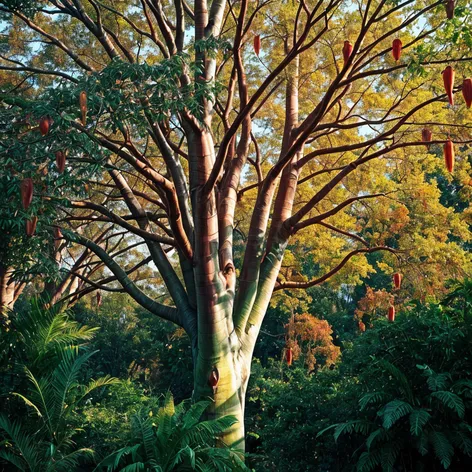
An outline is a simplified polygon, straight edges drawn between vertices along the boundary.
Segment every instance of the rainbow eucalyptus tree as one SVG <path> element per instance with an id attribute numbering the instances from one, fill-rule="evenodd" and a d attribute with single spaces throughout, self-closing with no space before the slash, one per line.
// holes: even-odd
<path id="1" fill-rule="evenodd" d="M 448 107 L 440 72 L 447 65 L 455 66 L 458 78 L 469 74 L 471 65 L 464 33 L 467 8 L 458 8 L 453 20 L 447 20 L 443 2 L 371 0 L 282 1 L 166 0 L 113 1 L 101 0 L 0 1 L 3 28 L 11 40 L 3 45 L 0 68 L 12 76 L 9 87 L 2 87 L 2 183 L 6 198 L 2 203 L 2 225 L 12 239 L 3 253 L 4 265 L 25 274 L 42 273 L 47 254 L 60 252 L 65 282 L 52 289 L 53 302 L 75 299 L 94 290 L 125 292 L 149 311 L 184 328 L 192 342 L 195 398 L 210 397 L 214 399 L 213 415 L 235 415 L 240 421 L 221 439 L 244 448 L 244 404 L 254 347 L 273 292 L 308 288 L 343 273 L 343 268 L 365 266 L 366 254 L 382 251 L 400 255 L 401 264 L 407 260 L 396 234 L 415 214 L 419 187 L 432 190 L 421 164 L 442 171 L 442 145 L 449 135 L 454 141 L 457 155 L 456 176 L 464 176 L 470 167 L 465 158 L 471 138 L 464 105 L 456 92 L 456 107 Z M 297 245 L 313 263 L 312 278 L 283 264 L 284 254 L 297 252 Z M 29 176 L 34 182 L 33 202 L 27 209 L 20 207 L 20 182 Z M 25 220 L 39 216 L 35 236 L 24 236 Z M 397 62 L 392 56 L 392 40 L 402 38 L 402 56 Z M 54 157 L 58 151 L 67 153 L 65 171 L 60 173 Z M 421 132 L 427 126 L 434 134 L 427 150 L 421 140 Z M 468 229 L 449 215 L 447 222 L 464 236 Z M 42 117 L 52 118 L 50 129 L 42 134 L 38 124 Z M 261 38 L 261 53 L 256 56 L 252 46 L 255 35 Z M 378 230 L 379 211 L 388 230 Z M 454 267 L 471 260 L 455 258 Z M 411 235 L 410 247 L 422 244 Z M 19 248 L 12 257 L 11 246 Z"/>

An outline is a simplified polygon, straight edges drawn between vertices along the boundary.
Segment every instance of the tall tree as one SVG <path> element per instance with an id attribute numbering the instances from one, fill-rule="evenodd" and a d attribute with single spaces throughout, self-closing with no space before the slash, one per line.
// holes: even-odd
<path id="1" fill-rule="evenodd" d="M 447 21 L 444 2 L 365 0 L 354 3 L 342 0 L 233 1 L 140 0 L 130 1 L 67 0 L 33 1 L 3 0 L 0 5 L 6 35 L 0 68 L 12 74 L 14 87 L 4 88 L 1 120 L 6 139 L 2 142 L 3 184 L 7 198 L 2 204 L 2 224 L 18 251 L 3 250 L 4 266 L 28 275 L 34 262 L 39 274 L 45 259 L 33 256 L 54 242 L 53 228 L 61 227 L 70 274 L 96 289 L 126 292 L 149 311 L 184 328 L 192 341 L 195 398 L 213 397 L 213 416 L 234 415 L 239 419 L 222 439 L 227 443 L 244 447 L 244 406 L 253 350 L 273 291 L 304 289 L 349 272 L 351 279 L 374 270 L 365 256 L 382 250 L 394 255 L 401 264 L 427 261 L 433 251 L 450 253 L 447 271 L 470 271 L 471 259 L 451 237 L 471 238 L 466 220 L 440 204 L 436 194 L 437 184 L 424 176 L 429 169 L 443 169 L 441 150 L 448 137 L 453 140 L 458 160 L 453 178 L 469 181 L 470 114 L 456 92 L 456 106 L 448 106 L 440 72 L 447 64 L 455 67 L 457 77 L 470 74 L 469 0 L 457 8 L 455 17 Z M 34 179 L 33 202 L 21 210 L 19 187 L 24 178 Z M 415 235 L 397 237 L 404 226 L 419 215 Z M 24 236 L 25 221 L 39 215 L 35 236 Z M 398 61 L 392 57 L 392 40 L 402 39 L 402 56 Z M 428 150 L 420 140 L 425 126 L 434 134 Z M 54 163 L 56 152 L 67 153 L 64 173 Z M 299 271 L 305 264 L 293 264 L 299 252 L 306 260 L 310 278 Z M 420 193 L 431 196 L 430 208 L 417 202 Z M 159 279 L 143 280 L 155 266 Z"/>

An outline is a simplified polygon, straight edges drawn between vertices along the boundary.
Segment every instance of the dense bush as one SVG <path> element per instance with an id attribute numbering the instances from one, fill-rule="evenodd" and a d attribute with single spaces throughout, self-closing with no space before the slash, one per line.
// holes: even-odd
<path id="1" fill-rule="evenodd" d="M 267 454 L 258 466 L 262 470 L 289 470 L 294 467 L 298 470 L 329 471 L 378 470 L 417 470 L 465 470 L 472 465 L 472 428 L 470 424 L 472 412 L 472 385 L 468 380 L 472 371 L 470 309 L 470 282 L 455 291 L 443 305 L 412 305 L 404 310 L 393 324 L 381 319 L 373 322 L 373 327 L 352 341 L 348 334 L 343 343 L 343 360 L 334 371 L 323 369 L 315 375 L 307 375 L 305 370 L 295 364 L 294 369 L 276 361 L 264 370 L 256 363 L 250 387 L 248 425 L 251 449 L 264 455 L 267 451 L 277 451 L 277 456 Z M 334 435 L 328 431 L 318 434 L 330 426 Z"/>

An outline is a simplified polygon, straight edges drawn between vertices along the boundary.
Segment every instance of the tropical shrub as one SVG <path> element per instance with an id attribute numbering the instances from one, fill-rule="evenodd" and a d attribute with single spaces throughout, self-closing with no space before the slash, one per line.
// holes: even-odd
<path id="1" fill-rule="evenodd" d="M 95 470 L 122 471 L 140 471 L 151 470 L 161 472 L 185 471 L 192 470 L 200 472 L 221 471 L 250 471 L 244 464 L 240 453 L 224 447 L 215 447 L 218 436 L 236 422 L 235 418 L 229 416 L 201 421 L 202 416 L 209 405 L 210 401 L 203 401 L 193 404 L 187 410 L 185 401 L 175 406 L 172 395 L 168 393 L 165 398 L 163 405 L 158 411 L 154 418 L 152 410 L 145 409 L 133 416 L 133 443 L 111 454 L 100 463 Z"/>

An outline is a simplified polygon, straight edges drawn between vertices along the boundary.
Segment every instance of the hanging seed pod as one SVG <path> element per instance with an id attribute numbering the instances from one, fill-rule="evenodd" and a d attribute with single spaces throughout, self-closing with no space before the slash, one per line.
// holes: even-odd
<path id="1" fill-rule="evenodd" d="M 401 56 L 402 45 L 402 41 L 398 38 L 394 40 L 392 44 L 392 54 L 395 60 L 395 61 L 399 61 L 399 60 Z"/>
<path id="2" fill-rule="evenodd" d="M 453 172 L 455 155 L 454 149 L 454 145 L 450 139 L 448 139 L 444 146 L 443 151 L 444 149 L 444 157 L 447 170 L 451 173 Z"/>
<path id="3" fill-rule="evenodd" d="M 86 124 L 87 106 L 87 95 L 85 91 L 82 91 L 80 94 L 79 101 L 81 113 L 81 121 L 83 126 L 87 125 Z"/>
<path id="4" fill-rule="evenodd" d="M 422 131 L 422 142 L 427 143 L 431 142 L 432 138 L 432 131 L 427 128 L 424 128 Z M 430 144 L 426 144 L 427 149 L 429 149 Z"/>
<path id="5" fill-rule="evenodd" d="M 394 322 L 395 318 L 395 308 L 394 306 L 390 306 L 388 310 L 388 321 L 390 322 Z"/>
<path id="6" fill-rule="evenodd" d="M 219 372 L 216 366 L 212 369 L 208 380 L 208 384 L 212 387 L 214 393 L 215 393 L 219 380 L 220 377 Z"/>
<path id="7" fill-rule="evenodd" d="M 452 107 L 454 104 L 454 98 L 453 93 L 454 81 L 455 73 L 454 69 L 450 66 L 447 66 L 445 70 L 442 72 L 443 76 L 443 80 L 446 93 L 448 97 L 449 103 Z"/>
<path id="8" fill-rule="evenodd" d="M 99 308 L 101 306 L 102 302 L 102 296 L 100 291 L 97 291 L 96 298 L 97 308 Z"/>
<path id="9" fill-rule="evenodd" d="M 359 321 L 358 325 L 359 329 L 361 332 L 365 332 L 366 328 L 365 324 L 361 321 Z"/>
<path id="10" fill-rule="evenodd" d="M 39 123 L 39 129 L 42 136 L 43 136 L 47 135 L 53 123 L 53 120 L 48 116 L 44 116 L 40 118 Z"/>
<path id="11" fill-rule="evenodd" d="M 455 5 L 455 1 L 453 0 L 448 0 L 445 5 L 446 11 L 447 19 L 451 20 L 454 16 Z"/>
<path id="12" fill-rule="evenodd" d="M 63 235 L 61 229 L 58 227 L 54 227 L 54 246 L 56 250 L 58 250 L 61 244 L 61 239 L 62 241 Z"/>
<path id="13" fill-rule="evenodd" d="M 26 232 L 27 236 L 31 237 L 34 235 L 36 228 L 38 219 L 35 215 L 32 219 L 26 221 Z"/>
<path id="14" fill-rule="evenodd" d="M 288 347 L 286 350 L 286 361 L 288 366 L 291 366 L 293 361 L 293 351 L 291 347 Z"/>
<path id="15" fill-rule="evenodd" d="M 472 102 L 472 78 L 468 78 L 464 80 L 462 88 L 462 92 L 467 108 L 471 108 Z"/>
<path id="16" fill-rule="evenodd" d="M 395 289 L 400 289 L 402 280 L 402 275 L 399 273 L 395 273 L 393 276 L 393 280 Z"/>
<path id="17" fill-rule="evenodd" d="M 66 151 L 60 151 L 60 150 L 55 153 L 56 161 L 56 165 L 59 173 L 61 174 L 64 172 L 66 163 L 66 155 L 67 155 Z"/>
<path id="18" fill-rule="evenodd" d="M 261 47 L 261 40 L 260 35 L 256 35 L 254 38 L 254 44 L 253 42 L 254 50 L 256 55 L 259 56 Z"/>
<path id="19" fill-rule="evenodd" d="M 33 194 L 33 182 L 31 178 L 27 178 L 22 181 L 20 192 L 21 190 L 21 195 L 22 205 L 25 210 L 29 207 L 32 202 Z"/>
<path id="20" fill-rule="evenodd" d="M 344 44 L 342 52 L 343 54 L 344 66 L 345 66 L 352 53 L 353 47 L 352 45 L 348 40 L 344 41 Z"/>

